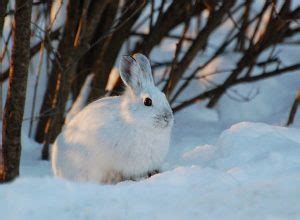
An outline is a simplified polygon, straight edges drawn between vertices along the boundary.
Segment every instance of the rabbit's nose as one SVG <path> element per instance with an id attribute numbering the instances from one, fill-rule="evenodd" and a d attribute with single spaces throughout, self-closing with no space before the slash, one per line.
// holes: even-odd
<path id="1" fill-rule="evenodd" d="M 167 122 L 167 120 L 168 122 L 171 118 L 172 120 L 173 114 L 168 112 L 164 114 L 163 115 L 163 120 Z"/>

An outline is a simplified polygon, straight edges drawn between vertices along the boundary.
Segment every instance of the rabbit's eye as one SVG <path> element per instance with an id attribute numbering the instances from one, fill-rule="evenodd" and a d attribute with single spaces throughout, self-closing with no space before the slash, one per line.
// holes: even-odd
<path id="1" fill-rule="evenodd" d="M 152 106 L 152 100 L 151 99 L 147 97 L 146 99 L 145 97 L 144 104 L 146 106 Z"/>

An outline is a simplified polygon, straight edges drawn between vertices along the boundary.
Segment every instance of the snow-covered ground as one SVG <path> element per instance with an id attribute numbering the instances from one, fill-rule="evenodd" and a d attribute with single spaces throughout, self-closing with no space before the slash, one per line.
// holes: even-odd
<path id="1" fill-rule="evenodd" d="M 244 122 L 236 124 L 223 132 L 217 122 L 204 122 L 200 124 L 191 118 L 185 118 L 186 125 L 179 119 L 175 128 L 173 142 L 169 157 L 165 165 L 165 171 L 148 179 L 137 182 L 128 181 L 113 185 L 104 185 L 88 183 L 75 183 L 52 177 L 49 164 L 39 160 L 40 147 L 29 139 L 23 136 L 24 150 L 22 159 L 22 176 L 12 183 L 0 186 L 0 212 L 3 219 L 140 219 L 300 219 L 300 130 L 296 128 L 287 128 L 259 123 Z"/>

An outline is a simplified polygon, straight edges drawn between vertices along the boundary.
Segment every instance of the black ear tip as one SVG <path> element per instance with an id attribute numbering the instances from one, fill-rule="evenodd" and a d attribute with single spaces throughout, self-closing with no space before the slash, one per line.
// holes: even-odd
<path id="1" fill-rule="evenodd" d="M 131 55 L 128 56 L 135 61 L 136 61 L 136 60 L 134 56 L 133 54 L 133 56 Z"/>
<path id="2" fill-rule="evenodd" d="M 129 55 L 122 55 L 122 60 L 125 61 L 130 62 L 128 63 L 135 62 L 136 62 L 136 60 L 133 56 Z"/>

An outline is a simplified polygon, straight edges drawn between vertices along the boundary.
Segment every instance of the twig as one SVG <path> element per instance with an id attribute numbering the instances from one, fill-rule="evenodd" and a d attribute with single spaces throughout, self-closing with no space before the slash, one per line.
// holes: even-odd
<path id="1" fill-rule="evenodd" d="M 171 89 L 173 85 L 173 76 L 172 74 L 177 67 L 178 63 L 178 57 L 182 48 L 183 43 L 184 41 L 185 35 L 186 35 L 189 28 L 189 26 L 190 20 L 187 20 L 184 27 L 181 37 L 178 42 L 176 46 L 175 54 L 174 57 L 173 61 L 171 65 L 170 74 L 169 78 L 165 86 L 164 90 L 166 94 L 167 98 L 169 98 L 171 91 Z"/>
<path id="2" fill-rule="evenodd" d="M 295 116 L 297 112 L 298 107 L 300 104 L 300 90 L 298 90 L 297 93 L 296 97 L 294 101 L 290 111 L 288 120 L 286 124 L 286 126 L 287 126 L 291 125 L 294 121 Z"/>

